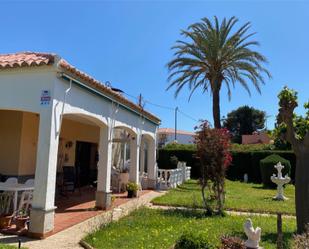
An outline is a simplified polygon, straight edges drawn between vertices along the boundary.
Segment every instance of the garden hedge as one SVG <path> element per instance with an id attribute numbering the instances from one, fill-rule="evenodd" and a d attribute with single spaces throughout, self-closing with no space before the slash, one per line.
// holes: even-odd
<path id="1" fill-rule="evenodd" d="M 276 154 L 290 161 L 291 165 L 291 177 L 293 182 L 295 175 L 295 171 L 296 159 L 295 154 L 291 151 L 264 150 L 265 151 L 231 151 L 232 156 L 233 158 L 232 163 L 229 167 L 227 171 L 227 178 L 231 180 L 243 180 L 245 172 L 248 174 L 248 180 L 251 182 L 262 183 L 262 179 L 259 164 L 261 160 L 270 155 Z M 191 177 L 198 179 L 200 174 L 199 169 L 199 162 L 194 156 L 196 152 L 194 149 L 160 149 L 158 155 L 158 164 L 159 168 L 167 169 L 171 168 L 169 161 L 171 156 L 175 156 L 181 161 L 187 162 L 187 165 L 192 167 L 191 172 Z"/>
<path id="2" fill-rule="evenodd" d="M 180 237 L 176 242 L 174 249 L 215 249 L 215 246 L 211 245 L 203 235 L 198 233 L 187 232 L 180 236 Z"/>
<path id="3" fill-rule="evenodd" d="M 291 170 L 291 165 L 289 161 L 276 154 L 275 154 L 268 156 L 260 161 L 260 168 L 263 186 L 266 187 L 274 188 L 277 186 L 270 179 L 273 174 L 277 175 L 277 171 L 274 167 L 278 162 L 282 162 L 281 163 L 284 167 L 282 171 L 282 175 L 284 176 L 286 175 L 290 176 Z"/>

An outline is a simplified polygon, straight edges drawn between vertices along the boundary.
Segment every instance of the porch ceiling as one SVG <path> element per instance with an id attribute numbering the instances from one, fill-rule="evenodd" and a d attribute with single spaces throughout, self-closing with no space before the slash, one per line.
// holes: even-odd
<path id="1" fill-rule="evenodd" d="M 93 126 L 97 126 L 97 124 L 86 117 L 83 116 L 82 118 L 81 116 L 74 114 L 65 114 L 63 118 L 65 121 L 65 119 L 77 122 L 84 124 L 85 124 Z"/>

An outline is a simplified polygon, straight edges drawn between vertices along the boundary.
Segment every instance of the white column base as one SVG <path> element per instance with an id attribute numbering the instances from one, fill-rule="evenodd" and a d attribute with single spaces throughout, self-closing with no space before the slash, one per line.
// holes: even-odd
<path id="1" fill-rule="evenodd" d="M 29 235 L 32 237 L 39 238 L 43 238 L 47 236 L 51 233 L 53 232 L 54 226 L 54 220 L 55 208 L 49 210 L 45 210 L 38 208 L 34 208 L 34 206 L 31 210 L 30 217 L 30 222 Z"/>
<path id="2" fill-rule="evenodd" d="M 97 208 L 105 210 L 111 207 L 112 198 L 112 192 L 97 191 L 96 194 L 96 206 Z"/>

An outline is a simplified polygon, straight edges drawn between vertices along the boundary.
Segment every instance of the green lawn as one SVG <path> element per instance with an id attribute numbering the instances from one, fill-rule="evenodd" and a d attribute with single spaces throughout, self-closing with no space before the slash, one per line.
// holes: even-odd
<path id="1" fill-rule="evenodd" d="M 197 211 L 175 210 L 157 210 L 146 208 L 142 208 L 116 222 L 111 223 L 95 233 L 89 235 L 84 239 L 89 243 L 96 248 L 117 249 L 122 249 L 129 248 L 140 249 L 144 248 L 151 249 L 169 249 L 175 242 L 183 232 L 188 231 L 194 232 L 199 231 L 214 245 L 218 245 L 220 237 L 225 234 L 240 236 L 244 238 L 243 227 L 246 217 L 242 216 L 210 217 L 204 217 L 201 212 Z M 250 218 L 252 218 L 254 226 L 260 226 L 262 229 L 262 241 L 261 246 L 268 249 L 276 249 L 276 218 L 272 217 L 267 217 L 255 216 Z M 295 229 L 295 218 L 285 218 L 283 221 L 283 227 L 285 244 L 284 249 L 290 248 L 291 238 Z"/>
<path id="2" fill-rule="evenodd" d="M 294 185 L 288 185 L 285 189 L 285 196 L 290 199 L 284 202 L 280 201 L 275 201 L 271 198 L 276 195 L 276 190 L 264 189 L 261 184 L 244 183 L 226 180 L 226 197 L 225 208 L 229 210 L 234 210 L 255 212 L 272 213 L 281 212 L 285 214 L 295 214 Z M 195 207 L 202 207 L 202 200 L 200 188 L 195 180 L 190 180 L 177 188 L 169 190 L 167 194 L 153 200 L 153 204 L 174 206 Z"/>
<path id="3" fill-rule="evenodd" d="M 16 249 L 17 247 L 3 244 L 0 243 L 0 249 Z"/>

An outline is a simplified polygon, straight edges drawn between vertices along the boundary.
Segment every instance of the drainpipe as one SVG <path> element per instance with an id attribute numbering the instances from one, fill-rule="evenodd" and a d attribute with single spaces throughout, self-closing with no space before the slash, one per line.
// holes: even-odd
<path id="1" fill-rule="evenodd" d="M 110 136 L 111 142 L 113 142 L 114 132 L 115 122 L 116 116 L 118 112 L 119 104 L 117 101 L 115 105 L 114 101 L 113 100 L 112 103 L 111 109 L 112 109 L 111 113 L 110 117 L 111 115 L 111 122 L 110 126 L 111 126 L 110 132 Z"/>
<path id="2" fill-rule="evenodd" d="M 62 107 L 61 115 L 60 118 L 59 129 L 57 133 L 57 135 L 59 135 L 61 130 L 62 123 L 63 117 L 64 109 L 66 102 L 67 96 L 70 91 L 72 87 L 72 79 L 70 79 L 70 83 L 69 87 L 65 90 L 64 97 L 64 101 Z"/>

